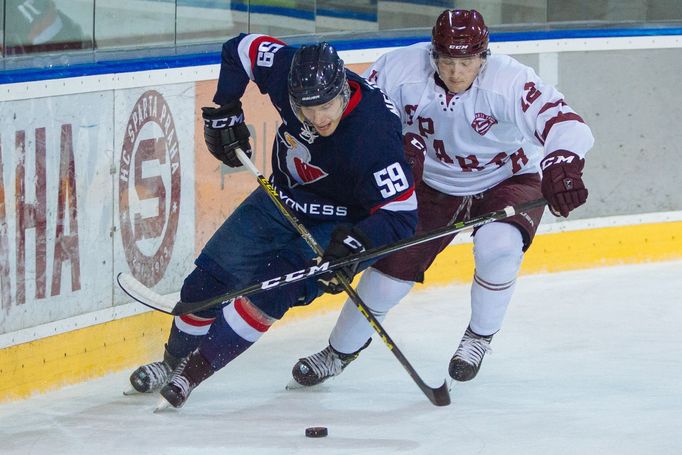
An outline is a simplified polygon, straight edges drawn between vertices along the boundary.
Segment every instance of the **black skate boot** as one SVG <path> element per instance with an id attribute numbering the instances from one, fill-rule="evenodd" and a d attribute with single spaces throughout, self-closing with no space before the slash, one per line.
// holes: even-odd
<path id="1" fill-rule="evenodd" d="M 186 358 L 183 359 L 174 371 L 173 371 L 167 384 L 161 389 L 160 394 L 166 402 L 176 408 L 180 408 L 184 405 L 193 389 L 206 379 L 212 375 L 214 371 L 210 364 L 197 349 Z M 157 408 L 157 410 L 167 407 L 163 402 Z"/>
<path id="2" fill-rule="evenodd" d="M 160 390 L 168 381 L 170 375 L 180 362 L 180 360 L 172 355 L 165 349 L 163 361 L 153 362 L 139 367 L 130 375 L 130 382 L 133 389 L 124 393 L 127 395 L 135 393 L 151 393 Z"/>
<path id="3" fill-rule="evenodd" d="M 287 388 L 295 388 L 303 386 L 313 386 L 321 383 L 331 377 L 339 375 L 346 367 L 349 364 L 359 356 L 360 352 L 370 344 L 371 337 L 362 348 L 355 352 L 350 354 L 344 354 L 337 351 L 329 345 L 321 351 L 308 357 L 302 358 L 293 366 L 292 373 L 294 381 Z"/>
<path id="4" fill-rule="evenodd" d="M 477 374 L 484 356 L 487 351 L 491 351 L 490 345 L 493 335 L 485 336 L 481 336 L 474 333 L 468 326 L 458 348 L 449 363 L 449 375 L 454 379 L 461 382 L 472 380 Z"/>

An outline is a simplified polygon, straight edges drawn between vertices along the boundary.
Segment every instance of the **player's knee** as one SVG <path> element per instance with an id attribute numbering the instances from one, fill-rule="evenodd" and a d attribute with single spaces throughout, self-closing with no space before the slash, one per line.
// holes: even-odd
<path id="1" fill-rule="evenodd" d="M 474 252 L 476 272 L 481 278 L 500 279 L 513 279 L 518 272 L 523 258 L 523 240 L 522 235 L 518 228 L 511 224 L 495 222 L 485 225 L 478 229 L 474 238 Z"/>
<path id="2" fill-rule="evenodd" d="M 373 268 L 368 268 L 363 274 L 357 288 L 359 294 L 363 299 L 376 317 L 380 317 L 386 314 L 390 309 L 396 305 L 407 295 L 415 282 L 401 280 L 387 275 Z"/>
<path id="3" fill-rule="evenodd" d="M 291 307 L 305 305 L 311 302 L 318 295 L 318 288 L 314 278 L 311 278 L 295 282 L 283 287 L 277 292 L 268 292 L 258 293 L 250 296 L 251 303 L 267 315 L 275 319 L 281 319 Z M 306 266 L 308 260 L 297 251 L 287 249 L 279 252 L 255 278 L 256 281 L 278 275 L 283 275 L 293 270 L 300 269 Z"/>
<path id="4" fill-rule="evenodd" d="M 184 280 L 180 293 L 180 299 L 184 302 L 195 302 L 204 300 L 229 292 L 228 286 L 217 279 L 211 274 L 200 267 L 196 267 Z"/>

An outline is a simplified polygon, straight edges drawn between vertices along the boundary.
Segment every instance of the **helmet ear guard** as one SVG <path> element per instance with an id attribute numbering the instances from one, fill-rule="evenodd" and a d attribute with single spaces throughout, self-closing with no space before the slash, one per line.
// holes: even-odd
<path id="1" fill-rule="evenodd" d="M 479 56 L 485 59 L 490 53 L 488 48 L 489 40 L 489 32 L 480 13 L 475 10 L 445 10 L 438 17 L 432 31 L 432 56 L 434 60 L 443 57 L 457 58 Z"/>

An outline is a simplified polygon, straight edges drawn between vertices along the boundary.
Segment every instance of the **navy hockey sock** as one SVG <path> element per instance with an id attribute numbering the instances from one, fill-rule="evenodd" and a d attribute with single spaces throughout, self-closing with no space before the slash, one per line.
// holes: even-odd
<path id="1" fill-rule="evenodd" d="M 266 315 L 257 308 L 246 298 L 237 298 L 233 303 L 224 307 L 221 315 L 216 318 L 207 335 L 202 341 L 199 348 L 202 354 L 211 365 L 214 371 L 221 369 L 253 345 L 275 320 Z"/>
<path id="2" fill-rule="evenodd" d="M 203 338 L 208 332 L 212 323 L 220 313 L 221 308 L 217 307 L 192 314 L 175 317 L 170 333 L 167 345 L 168 352 L 178 358 L 184 358 L 197 348 Z M 230 291 L 228 285 L 218 280 L 210 273 L 201 267 L 197 267 L 186 277 L 181 290 L 181 300 L 187 302 L 201 301 Z"/>

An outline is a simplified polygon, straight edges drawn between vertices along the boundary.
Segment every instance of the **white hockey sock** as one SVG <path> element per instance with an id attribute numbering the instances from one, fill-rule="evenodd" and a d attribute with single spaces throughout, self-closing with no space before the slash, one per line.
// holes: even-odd
<path id="1" fill-rule="evenodd" d="M 381 322 L 389 310 L 399 303 L 401 299 L 407 295 L 413 286 L 414 282 L 400 280 L 384 274 L 370 267 L 363 273 L 357 288 L 357 292 L 370 309 L 373 315 Z M 330 336 L 330 345 L 339 352 L 349 354 L 358 351 L 374 333 L 374 329 L 370 325 L 367 320 L 358 310 L 356 305 L 348 298 L 344 305 L 334 328 Z"/>
<path id="2" fill-rule="evenodd" d="M 517 227 L 507 223 L 496 222 L 484 226 L 479 229 L 474 237 L 475 274 L 471 290 L 471 316 L 470 327 L 475 333 L 485 336 L 493 334 L 501 329 L 504 317 L 515 287 L 516 279 L 523 257 L 523 241 L 521 233 Z"/>

